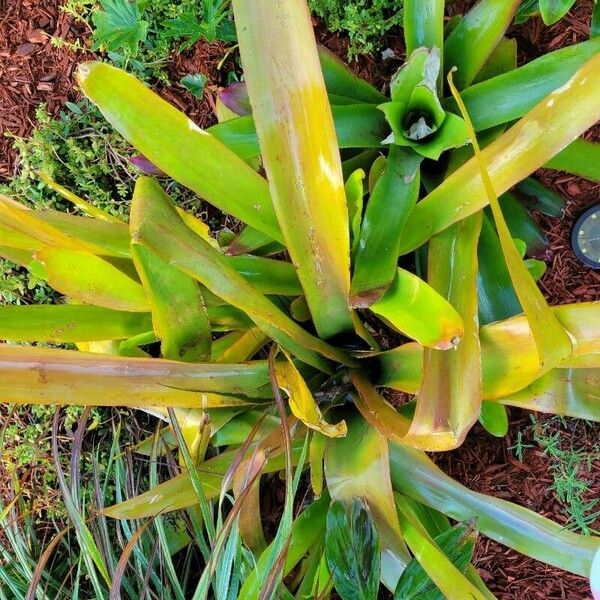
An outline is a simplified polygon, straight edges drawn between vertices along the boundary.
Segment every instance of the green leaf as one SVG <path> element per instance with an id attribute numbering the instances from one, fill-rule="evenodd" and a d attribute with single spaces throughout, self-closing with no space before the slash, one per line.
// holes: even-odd
<path id="1" fill-rule="evenodd" d="M 530 208 L 548 216 L 555 217 L 561 216 L 565 207 L 565 199 L 555 191 L 547 187 L 536 179 L 532 178 L 526 178 L 518 183 L 516 187 L 517 191 L 524 195 L 524 203 Z M 557 159 L 563 153 L 559 153 L 553 160 Z M 568 148 L 574 145 L 578 140 L 571 144 Z M 600 178 L 600 167 L 597 172 Z"/>
<path id="2" fill-rule="evenodd" d="M 514 70 L 468 87 L 461 94 L 476 131 L 482 131 L 497 125 L 516 120 L 526 114 L 547 96 L 567 83 L 572 76 L 600 51 L 600 39 L 594 39 L 548 53 Z M 449 96 L 443 103 L 446 108 L 456 108 L 455 101 Z"/>
<path id="3" fill-rule="evenodd" d="M 137 55 L 139 43 L 145 41 L 148 31 L 148 22 L 142 19 L 137 3 L 126 0 L 99 0 L 103 10 L 99 10 L 92 13 L 92 22 L 95 27 L 93 35 L 94 43 L 91 50 L 98 50 L 102 45 L 109 51 L 129 50 L 132 55 Z"/>
<path id="4" fill-rule="evenodd" d="M 511 236 L 515 239 L 520 239 L 525 243 L 526 249 L 526 254 L 530 256 L 544 256 L 546 250 L 548 246 L 548 240 L 540 227 L 518 198 L 508 191 L 498 199 L 500 206 Z"/>
<path id="5" fill-rule="evenodd" d="M 421 47 L 426 47 L 430 49 L 436 47 L 441 51 L 444 45 L 444 0 L 404 0 L 403 29 L 407 56 L 411 56 L 414 51 Z M 438 83 L 440 87 L 442 82 L 440 77 Z"/>
<path id="6" fill-rule="evenodd" d="M 136 208 L 140 217 L 136 230 L 132 232 L 132 238 L 150 250 L 164 261 L 199 281 L 214 294 L 229 304 L 243 311 L 266 333 L 297 357 L 326 371 L 330 369 L 329 362 L 322 359 L 319 354 L 340 362 L 354 362 L 345 352 L 333 347 L 305 331 L 250 283 L 208 242 L 189 229 L 181 219 L 170 199 L 155 181 L 146 177 L 138 179 L 135 201 L 141 205 Z"/>
<path id="7" fill-rule="evenodd" d="M 434 537 L 434 543 L 447 556 L 449 560 L 460 572 L 464 574 L 471 560 L 474 551 L 476 534 L 471 523 L 461 523 Z M 407 566 L 400 578 L 394 594 L 395 600 L 447 600 L 429 577 L 419 561 L 415 558 Z"/>
<path id="8" fill-rule="evenodd" d="M 457 88 L 461 90 L 469 86 L 492 53 L 506 31 L 521 0 L 482 0 L 463 16 L 446 40 L 444 47 L 444 55 L 445 73 L 453 67 L 457 67 L 455 81 Z"/>
<path id="9" fill-rule="evenodd" d="M 464 325 L 460 316 L 454 308 L 434 289 L 418 277 L 410 272 L 398 268 L 394 280 L 384 295 L 368 308 L 391 327 L 425 346 L 444 350 L 448 350 L 458 344 L 464 333 Z"/>
<path id="10" fill-rule="evenodd" d="M 484 212 L 481 235 L 479 239 L 478 254 L 478 272 L 477 281 L 479 308 L 479 318 L 482 325 L 506 319 L 522 312 L 521 306 L 515 292 L 506 264 L 503 259 L 501 246 L 496 232 L 488 216 Z"/>
<path id="11" fill-rule="evenodd" d="M 351 506 L 351 512 L 348 516 L 344 503 L 337 501 L 332 502 L 327 515 L 325 546 L 325 555 L 336 591 L 343 600 L 376 600 L 378 596 L 381 561 L 379 534 L 375 528 L 368 505 L 362 499 L 355 499 Z"/>
<path id="12" fill-rule="evenodd" d="M 201 129 L 187 117 L 150 90 L 134 77 L 105 63 L 92 62 L 80 65 L 77 76 L 80 87 L 89 99 L 96 104 L 110 123 L 149 160 L 164 172 L 221 210 L 236 217 L 262 231 L 274 239 L 282 241 L 266 182 L 263 178 L 212 135 Z"/>
<path id="13" fill-rule="evenodd" d="M 328 489 L 332 499 L 341 501 L 349 506 L 356 498 L 361 498 L 367 502 L 380 538 L 383 558 L 381 580 L 390 589 L 394 589 L 401 571 L 409 560 L 408 552 L 403 541 L 395 508 L 389 476 L 388 444 L 387 439 L 355 413 L 343 414 L 349 429 L 346 438 L 329 438 L 325 454 L 325 472 Z"/>
<path id="14" fill-rule="evenodd" d="M 364 185 L 365 173 L 363 169 L 357 169 L 350 175 L 345 184 L 345 191 L 348 208 L 351 244 L 351 255 L 354 260 L 358 248 L 360 233 L 363 210 Z"/>
<path id="15" fill-rule="evenodd" d="M 545 25 L 550 26 L 562 19 L 575 3 L 576 0 L 539 0 L 539 9 Z"/>
<path id="16" fill-rule="evenodd" d="M 496 437 L 504 437 L 508 432 L 509 423 L 506 408 L 497 402 L 483 401 L 479 418 L 481 425 L 492 435 Z"/>
<path id="17" fill-rule="evenodd" d="M 136 312 L 149 312 L 148 299 L 142 286 L 126 268 L 122 270 L 119 263 L 115 265 L 93 254 L 85 252 L 47 247 L 39 251 L 35 255 L 45 268 L 49 284 L 55 289 L 75 300 L 108 308 Z"/>
<path id="18" fill-rule="evenodd" d="M 79 342 L 125 339 L 152 330 L 152 322 L 148 313 L 137 313 L 113 310 L 96 306 L 64 304 L 54 305 L 6 306 L 0 307 L 0 339 L 15 341 Z"/>
<path id="19" fill-rule="evenodd" d="M 390 470 L 394 489 L 459 521 L 476 520 L 478 530 L 484 535 L 537 560 L 585 577 L 589 576 L 592 560 L 600 545 L 600 538 L 574 534 L 558 524 L 527 509 L 507 501 L 471 491 L 446 475 L 421 451 L 391 443 L 390 448 Z"/>
<path id="20" fill-rule="evenodd" d="M 595 1 L 592 15 L 590 27 L 590 36 L 591 38 L 600 36 L 600 3 L 596 2 Z"/>
<path id="21" fill-rule="evenodd" d="M 180 82 L 194 97 L 198 98 L 202 98 L 204 94 L 205 87 L 208 80 L 207 76 L 203 74 L 190 74 L 183 77 Z"/>
<path id="22" fill-rule="evenodd" d="M 588 141 L 580 138 L 576 140 L 567 146 L 547 162 L 546 167 L 555 169 L 578 175 L 596 182 L 600 181 L 600 144 Z"/>
<path id="23" fill-rule="evenodd" d="M 199 285 L 194 279 L 172 267 L 138 244 L 132 244 L 132 251 L 135 263 L 148 297 L 155 332 L 161 341 L 161 353 L 164 358 L 189 362 L 196 362 L 210 359 L 212 337 L 208 315 Z M 135 227 L 136 217 L 134 210 L 135 204 L 132 204 L 131 225 Z"/>
<path id="24" fill-rule="evenodd" d="M 419 166 L 422 160 L 420 155 L 393 145 L 390 149 L 384 172 L 377 181 L 368 202 L 356 246 L 357 250 L 354 260 L 354 272 L 351 285 L 351 304 L 355 307 L 368 307 L 385 293 L 394 280 L 397 270 L 397 257 L 404 226 L 417 200 L 420 187 Z"/>

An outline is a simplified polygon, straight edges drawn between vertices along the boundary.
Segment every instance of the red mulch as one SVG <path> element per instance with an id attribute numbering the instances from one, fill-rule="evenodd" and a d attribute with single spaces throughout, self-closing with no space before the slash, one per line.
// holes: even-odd
<path id="1" fill-rule="evenodd" d="M 67 46 L 60 49 L 52 46 L 51 37 L 61 38 L 67 43 L 73 43 L 85 33 L 85 26 L 74 22 L 70 16 L 58 10 L 59 1 L 17 0 L 0 0 L 0 180 L 10 177 L 14 172 L 17 159 L 10 137 L 6 137 L 7 133 L 27 137 L 33 128 L 35 107 L 46 102 L 50 115 L 57 115 L 65 101 L 73 99 L 76 95 L 73 86 L 73 73 L 77 63 L 85 58 L 82 53 L 77 54 Z"/>
<path id="2" fill-rule="evenodd" d="M 70 42 L 86 37 L 85 27 L 58 10 L 59 0 L 0 0 L 0 168 L 0 179 L 9 177 L 14 171 L 17 159 L 4 132 L 26 137 L 31 131 L 35 107 L 46 101 L 50 113 L 56 115 L 65 101 L 77 98 L 72 76 L 75 65 L 85 56 L 68 48 L 56 49 L 49 43 L 49 36 L 58 36 Z M 526 450 L 524 462 L 518 462 L 507 448 L 514 444 L 517 432 L 530 424 L 526 412 L 514 410 L 510 433 L 502 440 L 495 439 L 476 427 L 460 449 L 436 458 L 444 470 L 472 489 L 517 502 L 564 524 L 566 518 L 562 508 L 548 488 L 552 481 L 546 457 L 536 448 Z M 580 264 L 570 251 L 569 236 L 573 219 L 589 205 L 598 201 L 600 186 L 576 177 L 542 169 L 538 174 L 541 180 L 566 196 L 567 204 L 563 220 L 538 216 L 550 241 L 550 265 L 540 285 L 552 303 L 574 302 L 600 299 L 600 275 Z M 583 600 L 590 597 L 587 581 L 522 556 L 494 542 L 482 539 L 476 550 L 476 563 L 485 581 L 500 600 L 561 599 Z M 539 19 L 533 19 L 523 26 L 513 28 L 510 33 L 519 39 L 520 62 L 528 61 L 547 51 L 587 39 L 592 0 L 580 0 L 568 16 L 554 27 L 546 28 Z M 199 43 L 190 52 L 174 56 L 169 68 L 172 82 L 189 73 L 205 73 L 212 87 L 225 84 L 227 71 L 236 67 L 231 59 L 219 70 L 217 64 L 224 54 L 224 45 Z M 394 58 L 384 61 L 378 57 L 361 59 L 351 66 L 357 73 L 383 87 L 405 58 L 402 39 L 398 30 L 386 38 L 386 45 L 395 52 Z M 173 87 L 160 86 L 158 90 L 161 95 L 191 116 L 200 126 L 207 126 L 213 122 L 211 93 L 198 101 L 177 83 Z M 317 34 L 319 41 L 341 56 L 346 55 L 347 41 L 318 25 Z M 579 446 L 591 448 L 598 438 L 599 427 L 594 427 L 576 440 Z M 461 12 L 473 4 L 474 0 L 458 0 L 448 4 L 448 13 Z M 600 471 L 596 469 L 592 488 L 597 495 L 600 491 Z"/>

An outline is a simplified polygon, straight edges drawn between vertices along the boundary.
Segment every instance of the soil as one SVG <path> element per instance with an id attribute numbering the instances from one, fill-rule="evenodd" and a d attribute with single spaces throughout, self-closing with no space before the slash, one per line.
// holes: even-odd
<path id="1" fill-rule="evenodd" d="M 10 177 L 18 166 L 18 159 L 13 150 L 10 135 L 27 136 L 33 128 L 35 108 L 44 101 L 50 114 L 57 115 L 65 101 L 78 99 L 78 93 L 73 81 L 73 72 L 77 63 L 90 55 L 84 51 L 75 51 L 70 45 L 78 40 L 85 46 L 88 33 L 85 26 L 59 10 L 58 0 L 0 0 L 0 161 L 0 180 Z M 476 426 L 460 450 L 435 458 L 445 471 L 472 489 L 512 501 L 542 513 L 560 523 L 566 523 L 564 509 L 548 489 L 552 482 L 548 460 L 537 447 L 526 449 L 521 463 L 509 448 L 515 443 L 517 433 L 530 425 L 529 413 L 512 410 L 510 433 L 503 439 L 493 438 Z M 566 174 L 540 169 L 539 178 L 566 198 L 566 207 L 561 220 L 537 215 L 549 239 L 548 270 L 539 284 L 551 304 L 600 300 L 600 274 L 580 264 L 570 250 L 569 235 L 574 218 L 598 199 L 600 185 Z M 590 597 L 587 581 L 527 558 L 492 541 L 482 538 L 477 547 L 475 563 L 487 584 L 500 600 L 559 599 L 582 600 Z M 190 73 L 203 73 L 209 76 L 209 94 L 199 101 L 178 85 L 158 87 L 158 92 L 204 127 L 214 122 L 212 111 L 214 90 L 225 83 L 226 71 L 236 68 L 232 58 L 219 69 L 218 64 L 226 51 L 222 44 L 199 43 L 189 52 L 174 56 L 169 68 L 173 82 Z M 538 18 L 510 31 L 519 39 L 520 62 L 528 61 L 545 52 L 587 39 L 593 0 L 580 0 L 568 16 L 555 26 L 546 28 Z M 386 82 L 403 61 L 404 53 L 400 32 L 391 32 L 384 45 L 394 51 L 394 57 L 384 61 L 378 57 L 365 57 L 351 65 L 356 72 L 385 90 Z M 346 54 L 347 42 L 341 35 L 328 33 L 316 20 L 318 40 L 343 58 Z M 579 448 L 592 449 L 598 438 L 600 426 L 578 429 L 571 440 Z M 452 13 L 462 12 L 475 2 L 458 0 L 447 5 Z M 593 470 L 592 495 L 600 497 L 600 469 Z M 59 49 L 50 41 L 53 36 L 68 43 Z M 597 128 L 589 134 L 600 140 Z M 600 528 L 599 520 L 591 527 Z"/>

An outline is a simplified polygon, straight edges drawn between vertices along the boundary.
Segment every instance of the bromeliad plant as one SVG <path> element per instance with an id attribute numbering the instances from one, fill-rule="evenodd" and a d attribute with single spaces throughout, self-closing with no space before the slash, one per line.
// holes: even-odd
<path id="1" fill-rule="evenodd" d="M 86 63 L 79 68 L 79 84 L 108 120 L 153 166 L 247 225 L 243 232 L 222 246 L 203 222 L 175 206 L 156 179 L 140 176 L 133 196 L 128 226 L 56 184 L 48 183 L 92 218 L 32 211 L 5 197 L 0 198 L 1 255 L 28 268 L 68 298 L 64 305 L 0 307 L 0 339 L 76 344 L 79 351 L 12 344 L 0 345 L 0 379 L 4 402 L 133 406 L 167 420 L 159 438 L 164 448 L 179 447 L 183 473 L 135 498 L 104 509 L 104 516 L 139 520 L 183 508 L 192 509 L 193 534 L 205 564 L 194 598 L 327 597 L 333 585 L 342 598 L 375 598 L 380 582 L 402 599 L 429 593 L 455 598 L 493 598 L 470 564 L 475 529 L 531 557 L 588 577 L 600 539 L 576 535 L 520 506 L 472 492 L 445 476 L 424 452 L 457 448 L 478 418 L 496 436 L 506 433 L 505 405 L 599 420 L 600 410 L 594 390 L 600 376 L 600 305 L 595 303 L 548 307 L 513 239 L 514 224 L 530 223 L 516 196 L 498 198 L 544 164 L 599 178 L 598 165 L 587 161 L 598 148 L 577 138 L 600 118 L 595 82 L 600 72 L 600 40 L 556 51 L 516 70 L 513 43 L 502 37 L 519 2 L 483 0 L 444 37 L 442 1 L 405 2 L 405 34 L 409 59 L 393 81 L 391 101 L 316 46 L 304 0 L 233 2 L 247 86 L 227 91 L 218 110 L 223 122 L 204 131 L 130 75 L 103 63 Z M 268 545 L 261 525 L 259 482 L 267 473 L 285 472 L 285 505 L 277 535 Z M 91 552 L 100 583 L 116 597 L 125 565 L 104 559 L 82 518 L 76 531 Z M 380 392 L 384 388 L 417 395 L 416 402 L 393 406 Z M 307 469 L 311 487 L 295 519 L 294 496 Z M 393 330 L 411 340 L 384 351 L 379 345 Z M 417 274 L 397 264 L 416 249 L 420 268 Z M 544 202 L 548 194 L 530 180 L 524 185 Z M 251 106 L 251 115 L 233 117 L 230 107 Z M 155 455 L 159 443 L 147 441 L 137 450 Z M 124 550 L 125 561 L 137 537 Z M 448 517 L 462 523 L 452 529 Z"/>

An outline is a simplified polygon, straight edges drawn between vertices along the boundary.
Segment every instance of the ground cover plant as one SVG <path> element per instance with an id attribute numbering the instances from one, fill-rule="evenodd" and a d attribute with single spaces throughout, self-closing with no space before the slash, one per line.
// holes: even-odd
<path id="1" fill-rule="evenodd" d="M 119 593 L 126 564 L 145 532 L 157 527 L 161 557 L 168 566 L 179 528 L 161 521 L 164 511 L 190 507 L 191 533 L 177 538 L 197 543 L 205 568 L 195 590 L 199 597 L 270 597 L 277 592 L 315 598 L 334 587 L 341 597 L 376 597 L 380 580 L 400 598 L 441 590 L 447 597 L 491 597 L 469 564 L 476 530 L 548 563 L 588 576 L 599 540 L 577 536 L 513 504 L 472 494 L 439 472 L 423 451 L 456 448 L 478 417 L 493 433 L 502 434 L 506 425 L 501 403 L 597 420 L 593 388 L 597 379 L 598 305 L 592 303 L 548 309 L 533 280 L 504 217 L 507 199 L 495 199 L 544 163 L 596 173 L 588 160 L 597 147 L 576 140 L 599 116 L 592 83 L 598 69 L 598 43 L 589 42 L 518 70 L 495 52 L 516 6 L 483 1 L 443 40 L 443 3 L 431 2 L 431 20 L 423 27 L 420 3 L 406 4 L 405 31 L 410 58 L 392 82 L 390 99 L 355 78 L 325 52 L 317 53 L 304 2 L 289 2 L 257 11 L 245 2 L 235 2 L 251 115 L 227 120 L 205 132 L 122 71 L 95 62 L 80 67 L 81 88 L 121 133 L 150 161 L 149 170 L 161 170 L 250 226 L 238 238 L 214 240 L 206 225 L 174 206 L 157 181 L 143 176 L 136 184 L 128 226 L 75 198 L 93 219 L 30 211 L 4 197 L 1 203 L 4 255 L 32 270 L 71 300 L 63 305 L 1 308 L 1 339 L 77 344 L 82 352 L 10 345 L 1 347 L 0 374 L 7 402 L 140 405 L 166 418 L 169 427 L 139 451 L 157 454 L 162 447 L 178 446 L 185 472 L 139 496 L 103 510 L 101 518 L 150 519 L 131 535 L 120 559 L 94 536 L 76 509 L 72 513 L 96 594 Z M 277 534 L 269 546 L 262 531 L 257 487 L 264 472 L 285 471 L 285 507 Z M 248 109 L 243 85 L 223 94 L 223 105 L 238 113 Z M 376 387 L 418 394 L 418 399 L 399 408 L 388 403 Z M 480 55 L 474 56 L 471 22 L 483 12 L 491 28 L 477 31 Z M 391 336 L 395 348 L 382 350 L 377 337 L 394 329 L 414 342 Z M 311 490 L 294 508 L 293 496 L 303 482 L 302 473 L 308 472 Z M 444 79 L 452 65 L 461 96 L 449 92 Z M 485 150 L 472 158 L 468 141 L 476 146 L 471 121 Z M 427 256 L 419 249 L 417 276 L 411 252 L 427 243 Z M 261 40 L 276 40 L 277 61 Z M 268 182 L 254 170 L 260 154 Z M 497 108 L 509 89 L 512 104 Z M 497 249 L 485 256 L 481 239 Z M 504 289 L 491 293 L 488 286 L 504 281 Z M 503 276 L 485 277 L 483 266 Z M 471 85 L 481 71 L 490 78 Z M 462 523 L 452 528 L 443 513 Z M 524 79 L 538 84 L 523 90 Z"/>

